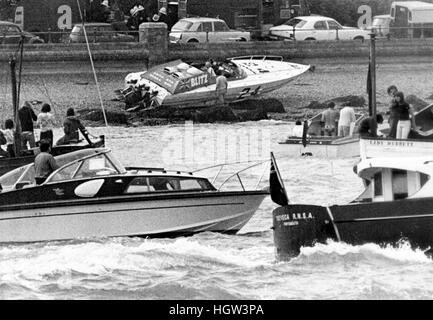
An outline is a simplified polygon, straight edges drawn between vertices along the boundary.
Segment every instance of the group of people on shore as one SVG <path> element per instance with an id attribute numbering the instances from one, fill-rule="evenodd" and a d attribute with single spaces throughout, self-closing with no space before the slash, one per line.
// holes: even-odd
<path id="1" fill-rule="evenodd" d="M 389 108 L 388 112 L 389 116 L 388 121 L 390 129 L 387 137 L 398 139 L 407 139 L 411 129 L 416 130 L 416 124 L 413 110 L 410 105 L 406 102 L 403 92 L 399 91 L 395 85 L 388 86 L 387 93 L 390 97 Z M 345 137 L 353 133 L 355 127 L 356 117 L 353 107 L 345 106 L 339 112 L 335 107 L 335 102 L 329 102 L 328 107 L 321 115 L 321 135 Z M 374 126 L 372 117 L 366 117 L 359 125 L 358 132 L 361 137 L 377 137 L 377 126 Z M 380 113 L 376 115 L 376 124 L 382 124 L 384 120 L 383 115 Z M 298 127 L 298 130 L 294 130 L 300 135 L 302 131 L 301 127 L 302 123 L 299 120 L 294 128 Z"/>
<path id="2" fill-rule="evenodd" d="M 40 128 L 40 145 L 44 140 L 51 148 L 53 145 L 53 130 L 56 124 L 55 118 L 51 111 L 51 106 L 47 103 L 42 104 L 41 111 L 37 116 L 30 102 L 25 102 L 23 106 L 18 110 L 18 116 L 21 130 L 19 138 L 20 142 L 20 150 L 25 151 L 36 147 L 35 130 L 35 125 Z M 68 108 L 63 125 L 64 136 L 57 141 L 55 145 L 63 145 L 73 143 L 79 141 L 79 131 L 86 132 L 85 128 L 76 116 L 73 108 Z M 1 145 L 6 145 L 6 151 L 1 148 L 1 156 L 8 157 L 16 157 L 15 147 L 15 143 L 17 139 L 15 125 L 13 119 L 6 119 L 4 126 L 4 130 L 0 130 L 0 135 L 4 136 L 0 141 Z"/>

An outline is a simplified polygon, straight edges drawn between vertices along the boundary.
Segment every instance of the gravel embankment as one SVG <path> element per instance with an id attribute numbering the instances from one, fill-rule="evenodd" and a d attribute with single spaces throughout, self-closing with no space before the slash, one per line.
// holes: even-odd
<path id="1" fill-rule="evenodd" d="M 273 119 L 294 119 L 305 113 L 319 112 L 319 110 L 307 110 L 303 108 L 313 101 L 323 101 L 346 95 L 362 95 L 367 99 L 366 88 L 366 83 L 368 59 L 322 59 L 307 61 L 296 61 L 317 66 L 315 72 L 308 72 L 300 77 L 290 84 L 266 96 L 268 98 L 277 98 L 282 102 L 287 112 L 286 114 L 270 114 Z M 23 65 L 23 81 L 21 89 L 21 102 L 27 100 L 34 100 L 50 102 L 54 106 L 53 110 L 60 125 L 67 108 L 72 107 L 77 109 L 86 108 L 96 108 L 100 107 L 98 91 L 97 91 L 89 62 L 66 62 L 64 63 Z M 433 66 L 433 59 L 429 57 L 406 57 L 408 58 L 378 59 L 377 76 L 377 98 L 379 111 L 385 110 L 387 101 L 386 89 L 390 84 L 394 84 L 407 95 L 412 94 L 426 100 L 433 92 L 431 81 Z M 110 101 L 115 97 L 113 90 L 123 87 L 124 76 L 130 72 L 142 70 L 143 63 L 134 61 L 129 63 L 119 62 L 106 62 L 96 63 L 97 74 L 104 106 L 107 110 L 118 110 L 123 106 L 118 102 Z M 0 120 L 3 125 L 5 119 L 12 116 L 10 80 L 7 64 L 0 64 Z"/>

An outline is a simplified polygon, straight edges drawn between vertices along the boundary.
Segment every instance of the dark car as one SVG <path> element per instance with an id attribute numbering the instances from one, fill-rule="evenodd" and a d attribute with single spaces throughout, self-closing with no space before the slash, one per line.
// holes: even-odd
<path id="1" fill-rule="evenodd" d="M 108 23 L 86 23 L 85 26 L 88 39 L 89 42 L 134 42 L 136 39 L 132 36 L 121 32 L 114 29 L 112 25 Z M 73 28 L 69 37 L 70 42 L 85 42 L 85 38 L 82 24 L 76 24 Z"/>
<path id="2" fill-rule="evenodd" d="M 14 23 L 6 21 L 0 21 L 0 44 L 11 44 L 18 43 L 23 36 L 25 43 L 44 43 L 43 39 L 29 32 L 23 31 L 21 30 L 20 26 Z"/>

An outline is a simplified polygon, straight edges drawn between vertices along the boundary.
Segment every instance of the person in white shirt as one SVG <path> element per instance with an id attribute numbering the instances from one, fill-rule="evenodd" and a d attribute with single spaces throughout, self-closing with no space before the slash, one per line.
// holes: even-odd
<path id="1" fill-rule="evenodd" d="M 354 110 L 352 107 L 347 106 L 340 110 L 340 114 L 338 126 L 338 136 L 343 137 L 349 136 L 350 134 L 350 128 L 351 124 L 355 122 L 356 118 Z"/>
<path id="2" fill-rule="evenodd" d="M 292 136 L 295 137 L 302 137 L 303 135 L 303 129 L 304 127 L 301 121 L 299 120 L 297 120 L 294 127 L 292 131 Z"/>
<path id="3" fill-rule="evenodd" d="M 41 113 L 38 115 L 37 120 L 37 124 L 38 126 L 39 124 L 41 133 L 40 134 L 40 140 L 44 139 L 50 141 L 50 147 L 52 147 L 53 141 L 53 130 L 55 123 L 54 116 L 50 113 L 51 109 L 50 105 L 46 103 L 45 102 L 42 106 Z"/>

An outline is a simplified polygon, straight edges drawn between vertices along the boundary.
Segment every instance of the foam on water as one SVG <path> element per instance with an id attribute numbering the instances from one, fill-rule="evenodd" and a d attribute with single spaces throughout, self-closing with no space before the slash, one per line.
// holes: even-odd
<path id="1" fill-rule="evenodd" d="M 382 247 L 375 244 L 356 246 L 333 242 L 302 249 L 300 256 L 287 262 L 276 261 L 274 249 L 272 227 L 272 210 L 277 206 L 267 197 L 249 223 L 236 236 L 205 233 L 186 238 L 166 239 L 115 238 L 18 245 L 0 245 L 0 298 L 66 299 L 262 299 L 433 299 L 433 262 L 421 250 L 412 250 L 407 243 L 401 243 L 399 247 Z M 230 130 L 235 135 L 248 135 L 250 130 L 268 130 L 270 134 L 270 150 L 274 151 L 291 201 L 295 203 L 309 203 L 319 205 L 344 204 L 353 199 L 363 191 L 362 183 L 353 172 L 354 159 L 330 160 L 292 157 L 278 141 L 288 133 L 291 125 L 274 120 L 236 124 L 202 124 L 195 128 L 194 146 L 199 149 L 215 142 L 218 136 Z M 181 125 L 145 128 L 88 128 L 93 135 L 106 134 L 107 145 L 125 166 L 165 167 L 170 169 L 193 170 L 215 164 L 214 154 L 203 152 L 193 161 L 178 153 L 168 163 L 164 163 L 163 150 L 183 137 L 175 136 L 184 129 Z M 242 174 L 245 185 L 253 186 L 264 170 L 260 167 Z M 229 181 L 228 188 L 235 188 L 235 182 Z M 267 171 L 262 185 L 267 185 Z M 54 136 L 62 134 L 59 129 Z"/>

